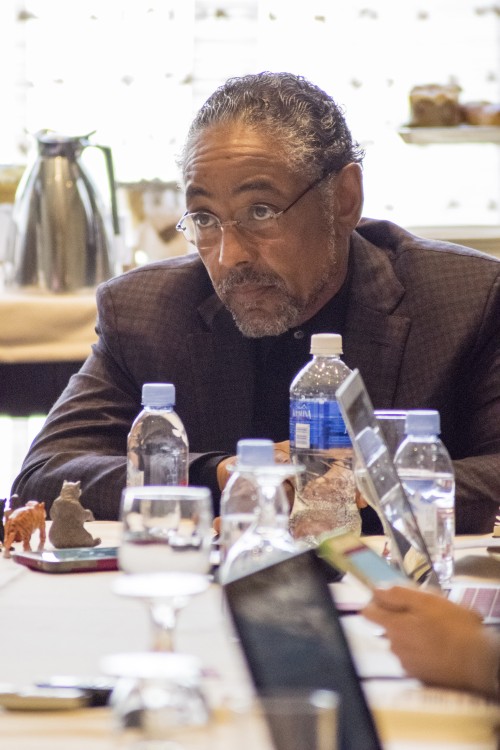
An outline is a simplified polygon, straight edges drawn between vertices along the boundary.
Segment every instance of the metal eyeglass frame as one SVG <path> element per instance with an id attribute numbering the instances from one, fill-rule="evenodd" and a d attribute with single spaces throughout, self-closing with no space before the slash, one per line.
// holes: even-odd
<path id="1" fill-rule="evenodd" d="M 221 238 L 224 227 L 228 227 L 241 225 L 242 221 L 234 219 L 222 222 L 217 215 L 209 211 L 203 211 L 191 212 L 186 211 L 176 225 L 176 230 L 185 234 L 187 227 L 183 226 L 186 218 L 194 216 L 201 213 L 213 216 L 218 223 L 213 227 L 221 230 Z M 281 216 L 287 212 L 293 207 L 308 193 L 315 188 L 324 180 L 337 170 L 329 169 L 311 183 L 286 207 L 273 215 L 272 219 L 276 220 Z M 186 238 L 188 242 L 196 246 L 196 242 Z M 266 205 L 263 203 L 261 204 L 257 203 L 253 205 Z"/>

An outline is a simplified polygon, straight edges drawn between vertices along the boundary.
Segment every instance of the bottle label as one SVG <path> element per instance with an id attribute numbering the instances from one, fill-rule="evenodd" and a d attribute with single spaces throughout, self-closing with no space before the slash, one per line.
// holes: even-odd
<path id="1" fill-rule="evenodd" d="M 327 449 L 335 447 L 351 447 L 352 444 L 337 401 L 299 400 L 295 400 L 290 403 L 290 439 L 293 447 L 300 449 Z"/>

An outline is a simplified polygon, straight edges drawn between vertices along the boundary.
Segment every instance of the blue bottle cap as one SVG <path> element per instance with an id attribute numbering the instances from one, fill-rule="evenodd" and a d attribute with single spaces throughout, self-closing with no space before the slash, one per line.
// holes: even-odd
<path id="1" fill-rule="evenodd" d="M 237 461 L 239 465 L 252 466 L 257 466 L 272 465 L 275 463 L 274 452 L 274 445 L 272 441 L 268 439 L 240 439 L 237 445 Z"/>
<path id="2" fill-rule="evenodd" d="M 440 435 L 440 413 L 436 410 L 412 410 L 407 413 L 405 424 L 405 434 L 422 435 Z"/>
<path id="3" fill-rule="evenodd" d="M 145 406 L 156 407 L 171 406 L 175 405 L 175 386 L 170 383 L 145 383 L 142 387 L 142 404 Z"/>

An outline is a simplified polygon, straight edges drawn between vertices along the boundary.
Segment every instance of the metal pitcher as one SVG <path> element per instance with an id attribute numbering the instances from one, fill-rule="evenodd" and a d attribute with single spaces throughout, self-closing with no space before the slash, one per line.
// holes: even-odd
<path id="1" fill-rule="evenodd" d="M 119 234 L 119 227 L 111 148 L 89 142 L 89 135 L 72 137 L 45 130 L 35 133 L 39 153 L 34 163 L 26 169 L 18 188 L 14 205 L 12 229 L 7 251 L 8 266 L 6 284 L 15 287 L 31 287 L 36 290 L 54 292 L 70 292 L 93 287 L 117 273 L 112 232 L 108 229 L 101 198 L 81 162 L 80 157 L 84 149 L 92 146 L 100 149 L 104 154 L 109 185 L 113 234 Z"/>

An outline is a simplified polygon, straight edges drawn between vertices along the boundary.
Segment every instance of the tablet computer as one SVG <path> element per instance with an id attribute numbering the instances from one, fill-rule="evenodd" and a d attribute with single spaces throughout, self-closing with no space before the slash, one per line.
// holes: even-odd
<path id="1" fill-rule="evenodd" d="M 118 547 L 82 547 L 80 548 L 56 549 L 33 551 L 16 551 L 12 553 L 12 559 L 16 562 L 38 571 L 53 573 L 64 573 L 118 570 Z"/>
<path id="2" fill-rule="evenodd" d="M 230 582 L 224 586 L 228 606 L 258 695 L 263 698 L 295 690 L 334 690 L 338 696 L 338 750 L 357 748 L 365 750 L 382 750 L 372 716 L 366 701 L 361 685 L 329 586 L 324 564 L 313 550 L 308 550 Z M 263 708 L 277 750 L 304 750 L 298 738 L 295 747 L 284 740 L 278 726 L 273 724 L 273 715 L 266 712 L 266 703 L 264 699 Z"/>
<path id="3" fill-rule="evenodd" d="M 385 531 L 392 541 L 391 551 L 396 562 L 404 573 L 416 583 L 425 583 L 440 588 L 437 575 L 434 570 L 428 549 L 387 447 L 384 435 L 375 415 L 374 409 L 359 371 L 355 369 L 338 388 L 336 393 L 339 405 L 358 460 L 363 468 L 362 478 L 367 490 L 363 494 L 368 502 L 372 502 L 382 519 Z"/>
<path id="4" fill-rule="evenodd" d="M 372 499 L 380 515 L 385 519 L 384 528 L 392 541 L 391 550 L 402 571 L 415 583 L 430 585 L 440 588 L 439 580 L 433 568 L 430 554 L 396 470 L 394 463 L 387 449 L 386 443 L 360 372 L 356 368 L 337 389 L 337 398 L 357 456 L 364 468 L 364 479 L 367 483 L 367 497 Z M 444 592 L 452 600 L 478 612 L 485 624 L 496 626 L 500 623 L 500 587 L 497 583 L 471 584 L 452 582 L 451 587 Z M 495 544 L 493 538 L 485 543 Z"/>

